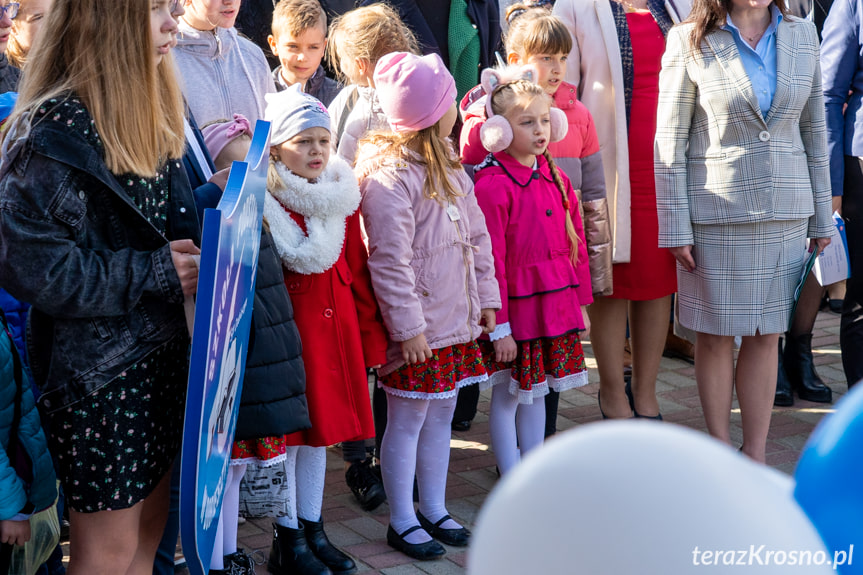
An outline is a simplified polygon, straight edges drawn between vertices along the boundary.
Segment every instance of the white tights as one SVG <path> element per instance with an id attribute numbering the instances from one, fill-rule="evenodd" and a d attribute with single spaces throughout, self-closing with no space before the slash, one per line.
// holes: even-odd
<path id="1" fill-rule="evenodd" d="M 246 470 L 247 464 L 229 465 L 221 511 L 209 569 L 224 569 L 223 557 L 237 551 L 237 538 L 239 507 L 239 492 L 240 484 Z"/>
<path id="2" fill-rule="evenodd" d="M 390 524 L 397 533 L 401 533 L 411 527 L 419 524 L 413 505 L 413 481 L 416 473 L 419 491 L 419 509 L 425 518 L 435 524 L 446 514 L 445 495 L 450 449 L 451 423 L 457 397 L 442 399 L 410 399 L 387 393 L 388 419 L 381 447 L 381 472 L 390 507 Z M 418 530 L 405 537 L 409 543 L 421 543 L 432 539 L 424 530 Z M 451 519 L 440 526 L 447 529 L 456 529 L 461 526 Z"/>
<path id="3" fill-rule="evenodd" d="M 518 396 L 509 392 L 507 383 L 501 383 L 493 387 L 489 419 L 491 443 L 501 476 L 512 469 L 527 452 L 542 444 L 544 439 L 545 417 L 545 403 L 542 397 L 534 398 L 533 404 L 519 404 Z"/>
<path id="4" fill-rule="evenodd" d="M 276 524 L 296 530 L 299 526 L 298 517 L 312 521 L 320 521 L 321 516 L 326 466 L 326 447 L 297 446 L 287 446 L 285 465 L 286 473 L 287 491 L 289 499 L 287 507 L 289 514 L 275 518 Z"/>

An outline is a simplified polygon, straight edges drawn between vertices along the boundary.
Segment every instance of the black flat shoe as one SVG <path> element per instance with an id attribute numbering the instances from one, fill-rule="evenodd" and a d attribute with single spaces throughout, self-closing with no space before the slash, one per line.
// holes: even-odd
<path id="1" fill-rule="evenodd" d="M 434 538 L 447 545 L 458 547 L 464 547 L 468 545 L 469 540 L 471 533 L 467 528 L 463 527 L 451 529 L 443 528 L 440 526 L 448 520 L 452 519 L 450 515 L 444 515 L 440 520 L 433 524 L 420 513 L 417 511 L 417 516 L 422 527 Z"/>
<path id="2" fill-rule="evenodd" d="M 598 397 L 597 395 L 598 401 L 598 405 L 601 416 L 603 420 L 608 419 L 609 419 L 604 413 L 602 409 L 601 400 L 601 391 L 598 391 Z"/>
<path id="3" fill-rule="evenodd" d="M 420 525 L 413 526 L 398 535 L 390 524 L 387 531 L 387 543 L 392 547 L 410 557 L 415 559 L 424 561 L 437 559 L 445 555 L 446 551 L 438 542 L 433 539 L 423 543 L 409 543 L 403 538 L 415 531 L 422 529 Z"/>

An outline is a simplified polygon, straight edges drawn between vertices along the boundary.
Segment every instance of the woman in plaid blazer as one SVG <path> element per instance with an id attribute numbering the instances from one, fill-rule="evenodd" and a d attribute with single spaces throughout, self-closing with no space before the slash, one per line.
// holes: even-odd
<path id="1" fill-rule="evenodd" d="M 735 385 L 741 410 L 744 439 L 742 450 L 754 459 L 763 462 L 777 374 L 776 350 L 779 336 L 788 326 L 797 283 L 804 263 L 806 237 L 813 238 L 819 250 L 828 245 L 831 226 L 829 172 L 817 34 L 813 24 L 786 14 L 784 0 L 695 0 L 689 20 L 670 31 L 662 64 L 655 153 L 655 171 L 661 247 L 669 247 L 677 260 L 680 323 L 696 332 L 696 378 L 709 433 L 729 443 L 729 414 Z M 743 336 L 737 366 L 733 363 L 734 336 Z"/>

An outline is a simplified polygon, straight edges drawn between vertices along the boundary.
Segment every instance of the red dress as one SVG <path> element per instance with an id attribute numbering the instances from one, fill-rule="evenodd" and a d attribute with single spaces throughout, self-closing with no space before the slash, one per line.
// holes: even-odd
<path id="1" fill-rule="evenodd" d="M 659 87 L 658 82 L 665 42 L 661 30 L 650 12 L 639 12 L 626 13 L 632 47 L 634 76 L 628 137 L 631 195 L 631 258 L 629 263 L 614 264 L 613 272 L 613 298 L 641 301 L 662 298 L 677 291 L 675 260 L 668 249 L 658 248 L 658 221 L 654 174 L 654 144 Z"/>
<path id="2" fill-rule="evenodd" d="M 295 320 L 301 336 L 306 377 L 306 394 L 312 428 L 285 436 L 288 445 L 328 446 L 339 442 L 372 438 L 375 433 L 371 409 L 366 368 L 386 362 L 387 337 L 373 291 L 367 264 L 368 255 L 360 232 L 360 215 L 359 210 L 347 218 L 345 241 L 339 258 L 331 268 L 319 274 L 298 274 L 283 267 L 294 310 Z M 290 213 L 293 220 L 305 231 L 304 217 Z"/>

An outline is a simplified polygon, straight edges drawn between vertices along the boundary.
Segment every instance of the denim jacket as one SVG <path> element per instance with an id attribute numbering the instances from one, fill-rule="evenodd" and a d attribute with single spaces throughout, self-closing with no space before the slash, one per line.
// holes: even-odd
<path id="1" fill-rule="evenodd" d="M 39 122 L 32 126 L 25 115 L 13 124 L 3 145 L 0 182 L 0 282 L 14 297 L 33 304 L 28 323 L 28 350 L 33 376 L 42 393 L 38 403 L 49 413 L 74 403 L 108 384 L 127 369 L 186 329 L 181 285 L 172 261 L 168 240 L 189 238 L 200 244 L 200 231 L 189 183 L 179 158 L 170 160 L 171 186 L 167 238 L 151 225 L 109 171 L 100 154 L 77 134 L 54 122 Z"/>

